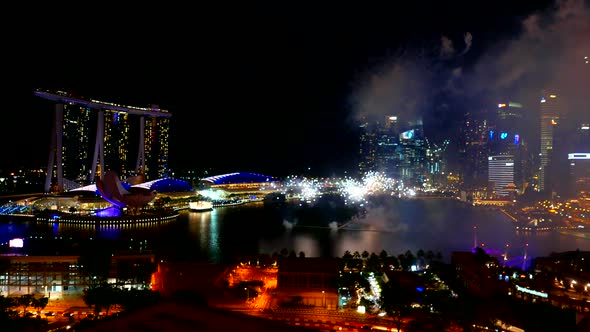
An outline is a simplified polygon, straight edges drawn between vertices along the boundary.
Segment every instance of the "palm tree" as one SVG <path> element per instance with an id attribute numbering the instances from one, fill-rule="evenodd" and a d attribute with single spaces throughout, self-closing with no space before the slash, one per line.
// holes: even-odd
<path id="1" fill-rule="evenodd" d="M 425 253 L 423 249 L 419 249 L 417 252 L 418 263 L 420 266 L 424 266 Z"/>
<path id="2" fill-rule="evenodd" d="M 346 250 L 343 256 L 344 259 L 349 259 L 353 258 L 353 257 L 350 251 Z"/>
<path id="3" fill-rule="evenodd" d="M 429 265 L 431 265 L 435 255 L 434 256 L 434 252 L 432 250 L 428 250 L 426 253 L 426 260 Z"/>
<path id="4" fill-rule="evenodd" d="M 364 250 L 361 255 L 361 256 L 363 259 L 367 259 L 369 256 L 370 255 L 368 251 Z"/>

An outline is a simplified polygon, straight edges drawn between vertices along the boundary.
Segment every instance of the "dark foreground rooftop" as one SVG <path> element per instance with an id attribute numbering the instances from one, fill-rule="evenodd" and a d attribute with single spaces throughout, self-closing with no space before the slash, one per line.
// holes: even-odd
<path id="1" fill-rule="evenodd" d="M 273 320 L 253 316 L 238 312 L 210 307 L 199 303 L 184 300 L 164 301 L 155 306 L 112 319 L 105 319 L 92 322 L 92 325 L 80 326 L 74 331 L 102 332 L 125 331 L 148 331 L 152 332 L 167 331 L 198 331 L 202 332 L 213 331 L 234 331 L 247 332 L 284 331 L 288 332 L 305 331 L 310 332 L 309 328 L 290 325 Z"/>

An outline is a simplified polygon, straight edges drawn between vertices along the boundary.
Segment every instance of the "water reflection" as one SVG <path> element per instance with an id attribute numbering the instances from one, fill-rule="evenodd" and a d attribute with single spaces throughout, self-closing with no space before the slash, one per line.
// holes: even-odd
<path id="1" fill-rule="evenodd" d="M 294 221 L 290 221 L 279 211 L 265 208 L 260 204 L 221 208 L 203 212 L 181 211 L 176 220 L 161 224 L 153 223 L 120 226 L 112 225 L 101 226 L 46 223 L 18 220 L 0 221 L 0 249 L 6 252 L 7 241 L 19 236 L 26 239 L 25 244 L 43 239 L 43 245 L 28 245 L 32 255 L 47 252 L 57 252 L 64 254 L 69 246 L 93 239 L 107 240 L 115 248 L 122 250 L 136 250 L 140 248 L 152 250 L 164 259 L 182 261 L 230 262 L 245 255 L 280 252 L 284 248 L 297 254 L 303 252 L 307 257 L 324 256 L 340 257 L 346 252 L 365 251 L 378 254 L 383 250 L 392 255 L 397 255 L 410 250 L 415 253 L 419 250 L 440 252 L 447 261 L 452 251 L 473 249 L 474 241 L 497 255 L 506 255 L 510 264 L 521 265 L 531 261 L 534 257 L 547 255 L 553 252 L 576 250 L 590 250 L 590 240 L 550 231 L 536 233 L 516 231 L 507 216 L 498 211 L 473 207 L 451 200 L 393 200 L 381 202 L 368 210 L 366 216 L 339 227 L 329 224 L 312 227 L 299 225 Z M 52 247 L 48 240 L 63 241 Z"/>

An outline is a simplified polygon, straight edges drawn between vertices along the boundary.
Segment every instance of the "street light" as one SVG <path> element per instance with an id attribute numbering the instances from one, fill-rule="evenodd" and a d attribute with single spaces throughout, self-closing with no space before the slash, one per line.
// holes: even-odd
<path id="1" fill-rule="evenodd" d="M 325 300 L 325 292 L 326 291 L 322 290 L 323 300 L 323 307 L 327 306 L 326 305 Z"/>
<path id="2" fill-rule="evenodd" d="M 245 287 L 244 290 L 246 290 L 247 296 L 247 303 L 249 300 L 249 291 L 247 287 Z"/>

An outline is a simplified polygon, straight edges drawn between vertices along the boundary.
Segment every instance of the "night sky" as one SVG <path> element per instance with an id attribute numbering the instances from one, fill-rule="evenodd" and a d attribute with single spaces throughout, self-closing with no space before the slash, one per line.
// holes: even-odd
<path id="1" fill-rule="evenodd" d="M 341 175 L 357 166 L 357 121 L 361 112 L 377 118 L 391 113 L 406 118 L 423 117 L 426 134 L 435 143 L 447 137 L 456 142 L 457 124 L 462 113 L 489 110 L 501 100 L 509 99 L 535 106 L 542 88 L 558 88 L 572 114 L 590 115 L 588 94 L 590 65 L 584 64 L 584 56 L 590 55 L 590 1 L 553 2 L 545 1 L 413 1 L 411 6 L 397 2 L 284 1 L 240 4 L 168 6 L 127 8 L 99 7 L 79 8 L 37 7 L 34 13 L 26 8 L 17 9 L 2 24 L 4 35 L 2 82 L 4 108 L 1 135 L 3 150 L 0 167 L 43 166 L 47 161 L 52 104 L 32 95 L 35 88 L 70 90 L 87 96 L 136 106 L 159 105 L 173 114 L 170 159 L 172 170 L 188 167 L 212 168 L 217 172 L 247 171 L 279 176 L 305 173 L 312 175 Z"/>

